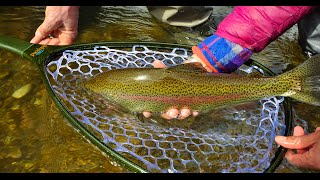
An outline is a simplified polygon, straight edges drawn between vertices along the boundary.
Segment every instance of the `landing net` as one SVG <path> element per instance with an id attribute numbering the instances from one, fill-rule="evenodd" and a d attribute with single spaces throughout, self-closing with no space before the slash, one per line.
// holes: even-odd
<path id="1" fill-rule="evenodd" d="M 55 57 L 47 64 L 46 69 L 50 85 L 55 93 L 60 99 L 69 112 L 91 133 L 95 136 L 109 148 L 115 151 L 130 161 L 151 172 L 263 172 L 272 165 L 275 153 L 279 148 L 274 141 L 275 135 L 283 135 L 286 129 L 285 121 L 284 97 L 272 97 L 242 106 L 234 106 L 218 111 L 214 110 L 207 115 L 184 121 L 174 120 L 141 121 L 130 113 L 125 113 L 118 109 L 116 105 L 107 102 L 101 98 L 94 98 L 77 87 L 77 80 L 91 77 L 108 70 L 123 68 L 139 68 L 152 67 L 153 60 L 160 60 L 168 66 L 172 66 L 183 63 L 191 54 L 186 49 L 178 48 L 164 49 L 152 48 L 142 45 L 134 45 L 129 48 L 113 48 L 105 46 L 96 46 L 85 49 L 79 49 L 65 50 Z M 263 70 L 256 66 L 247 66 L 243 65 L 236 73 L 245 74 L 258 71 L 263 73 Z"/>

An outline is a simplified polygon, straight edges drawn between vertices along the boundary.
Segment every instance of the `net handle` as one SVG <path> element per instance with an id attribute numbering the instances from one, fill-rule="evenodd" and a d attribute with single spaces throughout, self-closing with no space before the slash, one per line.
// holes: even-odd
<path id="1" fill-rule="evenodd" d="M 0 48 L 11 51 L 12 52 L 22 56 L 26 49 L 30 48 L 33 44 L 27 42 L 19 39 L 7 36 L 0 34 Z"/>

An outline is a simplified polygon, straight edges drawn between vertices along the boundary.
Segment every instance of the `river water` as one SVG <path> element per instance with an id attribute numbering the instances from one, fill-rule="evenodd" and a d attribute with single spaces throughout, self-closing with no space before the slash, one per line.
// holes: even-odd
<path id="1" fill-rule="evenodd" d="M 34 64 L 10 52 L 0 50 L 0 168 L 0 172 L 117 172 L 128 172 L 109 157 L 89 143 L 68 124 L 51 99 L 44 86 L 41 75 Z M 205 38 L 198 34 L 193 33 L 190 29 L 169 26 L 154 19 L 143 6 L 135 6 L 121 7 L 117 6 L 107 7 L 90 7 L 81 7 L 79 27 L 79 35 L 75 43 L 93 43 L 107 41 L 147 41 L 189 44 L 196 44 Z M 297 41 L 297 27 L 294 26 L 260 53 L 251 57 L 268 67 L 276 73 L 282 73 L 296 66 L 305 60 Z M 2 6 L 0 10 L 0 34 L 16 37 L 26 41 L 30 41 L 36 29 L 43 21 L 45 7 L 23 6 L 6 7 Z M 294 108 L 298 117 L 307 123 L 306 127 L 308 132 L 313 132 L 316 126 L 320 126 L 320 108 L 307 105 L 302 103 L 294 102 Z M 275 172 L 302 172 L 303 170 L 290 166 L 284 161 L 282 166 Z M 231 11 L 233 7 L 220 7 L 215 12 L 215 16 L 223 16 Z M 25 94 L 20 98 L 13 97 L 14 92 L 23 87 L 25 88 Z"/>

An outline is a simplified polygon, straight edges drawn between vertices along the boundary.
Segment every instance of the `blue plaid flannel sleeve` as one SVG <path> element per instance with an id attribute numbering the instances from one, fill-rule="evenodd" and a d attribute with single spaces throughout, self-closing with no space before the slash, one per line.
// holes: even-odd
<path id="1" fill-rule="evenodd" d="M 192 47 L 194 53 L 210 68 L 216 73 L 229 73 L 234 71 L 240 67 L 244 63 L 249 59 L 252 54 L 250 50 L 228 40 L 215 34 L 206 39 L 197 46 Z"/>

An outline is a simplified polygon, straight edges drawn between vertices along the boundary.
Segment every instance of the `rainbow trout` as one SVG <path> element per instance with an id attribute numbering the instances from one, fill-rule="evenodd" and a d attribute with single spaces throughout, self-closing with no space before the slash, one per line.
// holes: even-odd
<path id="1" fill-rule="evenodd" d="M 273 96 L 287 96 L 303 102 L 318 106 L 320 105 L 320 56 L 315 56 L 294 69 L 280 75 L 272 77 L 250 77 L 241 75 L 221 74 L 215 74 L 209 73 L 197 65 L 189 63 L 166 68 L 131 68 L 111 70 L 97 75 L 90 79 L 81 82 L 80 85 L 90 91 L 101 94 L 108 100 L 118 104 L 130 111 L 138 113 L 143 111 L 158 112 L 163 112 L 170 108 L 181 108 L 185 107 L 200 112 L 205 112 L 212 109 L 260 99 Z"/>

